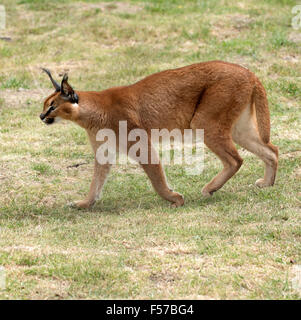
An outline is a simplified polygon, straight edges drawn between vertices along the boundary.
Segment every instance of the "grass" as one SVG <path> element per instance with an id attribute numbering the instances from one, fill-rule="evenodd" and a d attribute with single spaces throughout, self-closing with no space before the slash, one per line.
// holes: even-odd
<path id="1" fill-rule="evenodd" d="M 6 268 L 7 289 L 0 291 L 0 299 L 96 299 L 119 298 L 182 299 L 300 299 L 300 293 L 292 288 L 292 264 L 301 264 L 300 251 L 301 230 L 300 225 L 300 127 L 301 123 L 300 42 L 296 41 L 298 33 L 291 28 L 291 9 L 296 1 L 232 1 L 139 1 L 123 2 L 23 0 L 3 0 L 7 14 L 7 29 L 0 32 L 11 37 L 11 41 L 0 41 L 0 264 Z M 167 176 L 173 188 L 185 196 L 185 206 L 175 210 L 155 194 L 144 174 L 136 165 L 115 166 L 104 189 L 102 197 L 91 210 L 79 211 L 66 206 L 67 202 L 83 198 L 88 191 L 93 169 L 93 157 L 84 131 L 73 124 L 64 122 L 50 127 L 44 126 L 38 118 L 44 98 L 52 92 L 48 78 L 39 71 L 42 66 L 52 70 L 57 79 L 63 71 L 69 71 L 69 79 L 77 90 L 98 90 L 134 82 L 153 72 L 215 58 L 242 64 L 256 73 L 267 89 L 271 113 L 272 142 L 280 147 L 279 173 L 274 188 L 260 190 L 254 186 L 255 180 L 263 175 L 263 165 L 256 157 L 240 149 L 245 162 L 238 174 L 210 199 L 203 199 L 199 190 L 220 170 L 220 162 L 206 149 L 205 170 L 201 176 L 186 176 L 184 166 L 166 167 Z M 77 168 L 67 168 L 75 163 L 87 163 Z"/>

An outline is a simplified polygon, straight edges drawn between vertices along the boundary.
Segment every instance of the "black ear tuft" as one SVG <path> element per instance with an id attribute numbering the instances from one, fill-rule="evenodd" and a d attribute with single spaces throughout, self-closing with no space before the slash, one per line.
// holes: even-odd
<path id="1" fill-rule="evenodd" d="M 68 80 L 68 75 L 66 72 L 63 76 L 63 79 L 62 80 L 67 82 Z"/>
<path id="2" fill-rule="evenodd" d="M 73 89 L 68 82 L 68 75 L 69 74 L 65 73 L 62 80 L 61 85 L 61 94 L 72 103 L 78 103 L 78 96 L 74 91 Z"/>
<path id="3" fill-rule="evenodd" d="M 60 86 L 52 77 L 51 73 L 48 69 L 44 68 L 41 68 L 49 77 L 57 93 L 58 92 L 61 90 Z"/>

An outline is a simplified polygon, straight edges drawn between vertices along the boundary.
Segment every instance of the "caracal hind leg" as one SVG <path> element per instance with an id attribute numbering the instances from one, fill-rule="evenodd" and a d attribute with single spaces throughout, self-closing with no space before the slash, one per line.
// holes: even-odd
<path id="1" fill-rule="evenodd" d="M 222 162 L 224 167 L 220 173 L 216 176 L 203 188 L 202 193 L 205 197 L 210 196 L 216 191 L 220 189 L 239 169 L 241 167 L 243 160 L 239 155 L 230 137 L 224 136 L 223 138 L 219 137 L 217 141 L 214 131 L 209 132 L 204 132 L 205 142 L 208 148 L 218 156 Z"/>
<path id="2" fill-rule="evenodd" d="M 261 139 L 258 131 L 256 122 L 254 106 L 249 105 L 243 112 L 234 126 L 232 132 L 232 136 L 234 141 L 241 146 L 247 150 L 258 156 L 265 164 L 265 171 L 264 178 L 258 179 L 255 184 L 259 187 L 265 187 L 272 186 L 274 183 L 276 175 L 278 163 L 278 148 L 269 142 L 270 143 L 264 143 Z"/>
<path id="3" fill-rule="evenodd" d="M 171 202 L 173 207 L 178 207 L 184 205 L 184 199 L 182 195 L 176 192 L 174 192 L 169 188 L 167 183 L 165 174 L 163 169 L 161 163 L 158 163 L 159 159 L 158 154 L 154 147 L 149 142 L 148 155 L 149 153 L 148 160 L 148 164 L 140 164 L 146 173 L 152 184 L 156 192 L 163 198 Z M 153 161 L 155 158 L 157 164 L 151 164 L 151 152 L 153 155 Z"/>
<path id="4" fill-rule="evenodd" d="M 207 197 L 212 195 L 216 191 L 222 187 L 239 169 L 241 167 L 243 160 L 239 155 L 234 145 L 229 133 L 229 130 L 225 129 L 224 131 L 217 129 L 216 123 L 207 121 L 206 123 L 198 117 L 193 119 L 191 126 L 193 129 L 197 127 L 201 128 L 202 126 L 204 129 L 204 141 L 207 146 L 211 151 L 217 155 L 222 162 L 224 167 L 222 171 L 216 176 L 203 188 L 202 192 L 203 196 Z"/>
<path id="5" fill-rule="evenodd" d="M 94 169 L 94 173 L 90 188 L 90 190 L 86 199 L 80 201 L 74 202 L 74 206 L 78 207 L 79 208 L 88 208 L 92 206 L 93 206 L 99 195 L 105 183 L 107 177 L 111 168 L 111 164 L 99 164 L 97 160 L 95 158 Z"/>
<path id="6" fill-rule="evenodd" d="M 241 166 L 243 161 L 238 152 L 232 140 L 231 131 L 233 125 L 243 111 L 243 107 L 251 100 L 252 92 L 252 87 L 243 82 L 236 83 L 236 90 L 232 91 L 232 85 L 229 85 L 229 82 L 221 83 L 206 90 L 204 93 L 189 126 L 193 129 L 204 129 L 204 141 L 208 148 L 219 157 L 222 162 L 224 167 L 222 171 L 215 177 L 203 188 L 202 193 L 205 196 L 209 196 L 219 189 L 238 171 Z M 228 92 L 232 92 L 231 96 Z"/>

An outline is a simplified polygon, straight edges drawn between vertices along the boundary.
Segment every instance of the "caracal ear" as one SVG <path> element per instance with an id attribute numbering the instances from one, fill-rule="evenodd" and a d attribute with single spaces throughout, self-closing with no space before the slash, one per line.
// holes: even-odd
<path id="1" fill-rule="evenodd" d="M 67 73 L 65 73 L 62 80 L 61 85 L 61 92 L 62 96 L 72 103 L 78 103 L 78 97 L 76 93 L 75 93 L 73 89 L 68 82 L 68 77 Z"/>

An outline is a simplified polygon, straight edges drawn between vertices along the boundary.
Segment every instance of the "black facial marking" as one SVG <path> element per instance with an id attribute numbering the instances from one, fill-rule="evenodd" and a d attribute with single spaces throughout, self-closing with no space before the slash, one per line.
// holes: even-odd
<path id="1" fill-rule="evenodd" d="M 42 112 L 40 115 L 40 119 L 43 120 L 55 109 L 53 106 L 50 106 L 44 115 Z"/>

